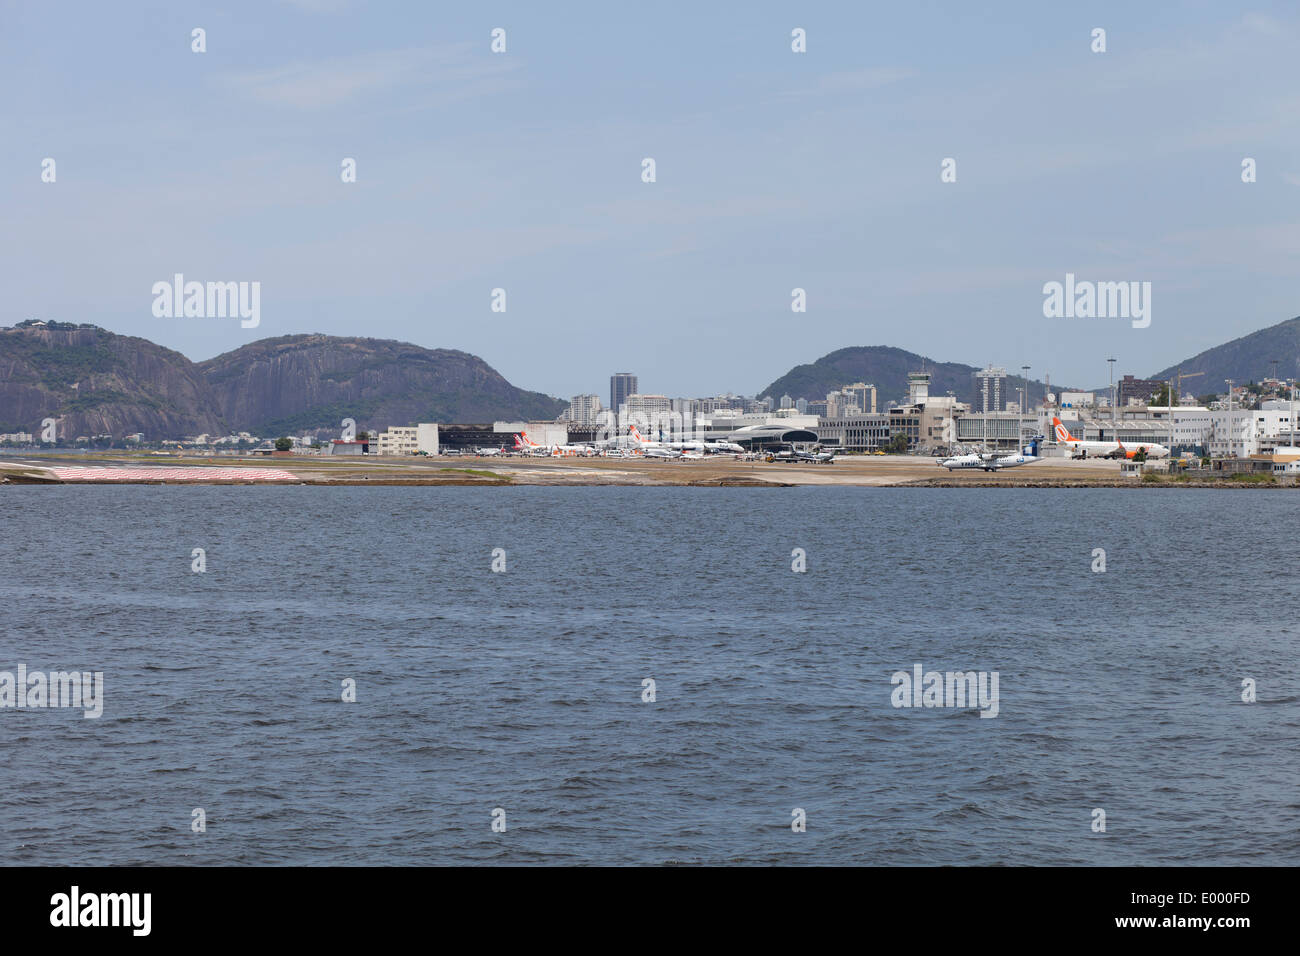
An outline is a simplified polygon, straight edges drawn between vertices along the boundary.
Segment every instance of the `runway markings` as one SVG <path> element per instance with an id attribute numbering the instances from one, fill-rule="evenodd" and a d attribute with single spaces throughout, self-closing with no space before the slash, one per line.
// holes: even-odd
<path id="1" fill-rule="evenodd" d="M 218 467 L 98 467 L 60 466 L 47 469 L 62 481 L 131 482 L 159 480 L 174 481 L 301 481 L 299 477 L 290 472 L 280 469 Z"/>

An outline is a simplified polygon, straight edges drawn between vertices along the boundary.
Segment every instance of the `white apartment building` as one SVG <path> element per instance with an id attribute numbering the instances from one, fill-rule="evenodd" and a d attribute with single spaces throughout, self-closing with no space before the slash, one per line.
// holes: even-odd
<path id="1" fill-rule="evenodd" d="M 377 435 L 378 455 L 412 455 L 418 452 L 423 452 L 430 455 L 437 455 L 439 450 L 438 425 L 429 423 L 421 423 L 414 426 L 390 427 L 384 432 Z"/>
<path id="2" fill-rule="evenodd" d="M 672 411 L 672 401 L 663 394 L 630 394 L 620 412 L 624 421 L 632 421 L 634 416 L 643 416 L 651 420 Z"/>
<path id="3" fill-rule="evenodd" d="M 566 416 L 567 420 L 578 424 L 589 425 L 598 423 L 603 406 L 598 395 L 594 394 L 573 395 Z"/>
<path id="4" fill-rule="evenodd" d="M 1234 455 L 1244 457 L 1259 453 L 1261 442 L 1267 439 L 1276 439 L 1284 433 L 1289 437 L 1292 430 L 1292 421 L 1290 409 L 1277 407 L 1243 410 L 1235 409 L 1230 412 L 1226 410 L 1210 411 L 1211 424 L 1207 446 L 1211 456 Z"/>

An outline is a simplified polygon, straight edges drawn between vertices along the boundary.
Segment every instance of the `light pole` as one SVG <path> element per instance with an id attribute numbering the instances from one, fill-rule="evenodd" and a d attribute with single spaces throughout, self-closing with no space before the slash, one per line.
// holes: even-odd
<path id="1" fill-rule="evenodd" d="M 1172 461 L 1174 452 L 1175 436 L 1174 423 L 1172 411 L 1172 394 L 1174 387 L 1174 379 L 1169 380 L 1167 396 L 1169 409 L 1168 413 L 1169 421 L 1169 433 L 1170 437 L 1169 454 Z"/>
<path id="2" fill-rule="evenodd" d="M 1115 357 L 1107 358 L 1109 364 L 1110 386 L 1110 395 L 1112 414 L 1112 438 L 1117 438 L 1116 411 L 1116 398 L 1114 380 L 1114 369 Z"/>
<path id="3" fill-rule="evenodd" d="M 1231 455 L 1232 447 L 1232 439 L 1234 426 L 1233 422 L 1232 407 L 1232 392 L 1233 380 L 1226 378 L 1228 406 L 1227 410 L 1229 451 Z"/>
<path id="4" fill-rule="evenodd" d="M 1022 421 L 1031 397 L 1029 389 L 1030 388 L 1027 376 L 1031 367 L 1028 365 L 1022 365 L 1022 377 L 1024 384 L 1024 393 L 1021 410 L 1022 416 Z M 1035 417 L 1034 429 L 1036 434 L 1037 430 L 1037 422 Z"/>
<path id="5" fill-rule="evenodd" d="M 1017 416 L 1017 449 L 1023 449 L 1024 431 L 1024 413 L 1025 401 L 1024 396 L 1025 388 L 1023 384 L 1017 388 L 1019 399 L 1019 404 Z"/>

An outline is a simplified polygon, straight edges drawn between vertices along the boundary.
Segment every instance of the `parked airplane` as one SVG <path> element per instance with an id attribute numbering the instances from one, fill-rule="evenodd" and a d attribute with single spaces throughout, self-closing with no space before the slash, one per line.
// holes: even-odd
<path id="1" fill-rule="evenodd" d="M 684 457 L 682 453 L 673 449 L 664 447 L 658 444 L 652 444 L 654 445 L 642 446 L 641 453 L 644 457 L 662 459 L 676 459 Z"/>
<path id="2" fill-rule="evenodd" d="M 790 448 L 769 453 L 765 460 L 769 462 L 784 463 L 800 463 L 829 464 L 834 463 L 835 457 L 833 453 L 827 452 L 802 452 Z"/>
<path id="3" fill-rule="evenodd" d="M 645 447 L 660 447 L 662 443 L 645 438 L 640 432 L 634 423 L 629 426 L 629 438 L 634 445 Z"/>
<path id="4" fill-rule="evenodd" d="M 633 444 L 642 448 L 658 447 L 685 452 L 698 452 L 708 454 L 742 454 L 745 450 L 740 444 L 724 440 L 708 440 L 652 441 L 644 437 L 634 424 L 629 426 L 629 436 Z"/>
<path id="5" fill-rule="evenodd" d="M 629 438 L 632 443 L 633 451 L 645 457 L 660 459 L 678 459 L 684 457 L 678 446 L 689 443 L 667 443 L 648 440 L 642 435 L 634 423 L 629 428 Z"/>
<path id="6" fill-rule="evenodd" d="M 529 437 L 525 431 L 521 431 L 516 435 L 515 444 L 516 450 L 535 455 L 566 456 L 591 454 L 592 450 L 588 445 L 556 444 L 548 446 L 541 445 Z"/>
<path id="7" fill-rule="evenodd" d="M 803 452 L 799 453 L 799 460 L 812 463 L 823 464 L 833 464 L 835 461 L 835 456 L 833 452 L 817 451 L 811 452 Z"/>
<path id="8" fill-rule="evenodd" d="M 1052 423 L 1057 444 L 1070 448 L 1074 452 L 1076 457 L 1132 458 L 1140 451 L 1145 452 L 1146 458 L 1163 458 L 1169 456 L 1170 450 L 1165 446 L 1155 443 L 1142 445 L 1132 444 L 1128 447 L 1118 440 L 1111 442 L 1077 440 L 1073 437 L 1057 416 L 1053 416 Z"/>
<path id="9" fill-rule="evenodd" d="M 686 452 L 694 452 L 701 455 L 712 454 L 743 454 L 745 450 L 740 444 L 723 440 L 685 440 L 683 441 L 671 441 L 660 443 L 665 447 Z"/>
<path id="10" fill-rule="evenodd" d="M 659 442 L 651 442 L 643 438 L 634 426 L 629 426 L 629 434 L 619 435 L 610 438 L 596 439 L 587 443 L 592 452 L 609 457 L 626 457 L 638 453 L 643 446 L 659 446 Z"/>

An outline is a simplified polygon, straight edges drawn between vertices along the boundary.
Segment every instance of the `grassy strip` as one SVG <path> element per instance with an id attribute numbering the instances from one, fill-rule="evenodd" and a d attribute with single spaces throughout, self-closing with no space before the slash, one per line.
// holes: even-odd
<path id="1" fill-rule="evenodd" d="M 461 473 L 474 476 L 487 478 L 505 483 L 514 480 L 508 476 L 503 476 L 490 471 L 484 470 L 453 468 L 439 468 L 439 472 L 448 472 Z"/>

